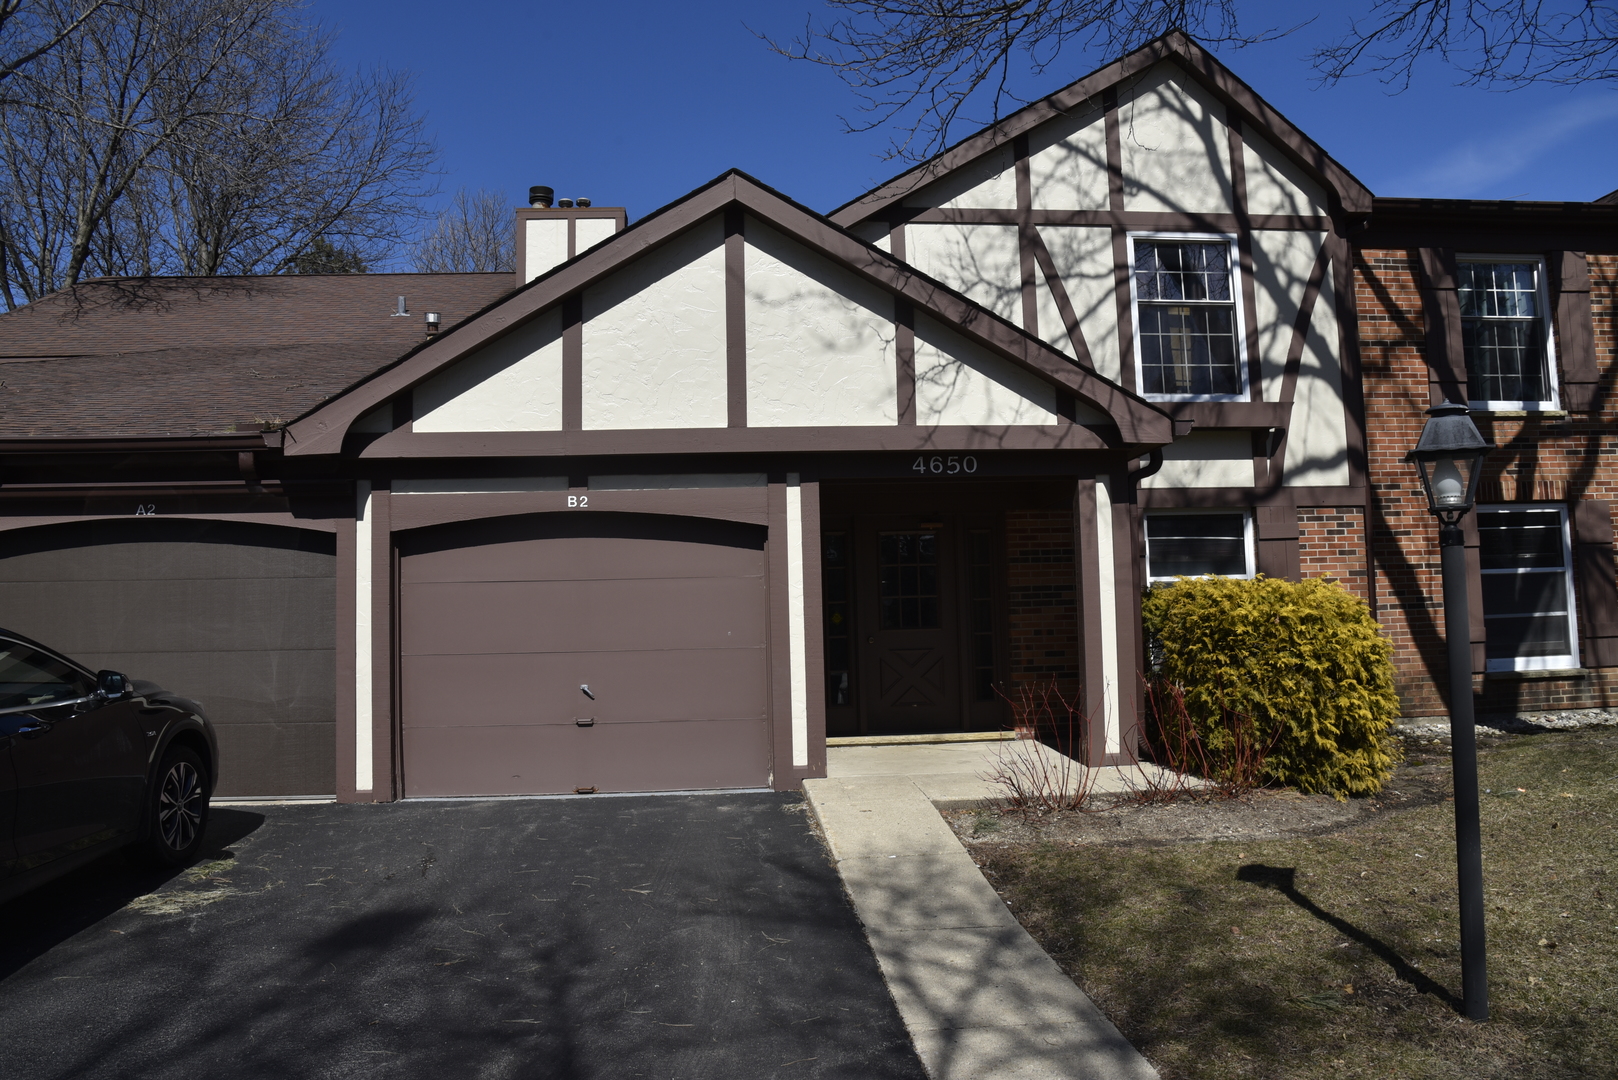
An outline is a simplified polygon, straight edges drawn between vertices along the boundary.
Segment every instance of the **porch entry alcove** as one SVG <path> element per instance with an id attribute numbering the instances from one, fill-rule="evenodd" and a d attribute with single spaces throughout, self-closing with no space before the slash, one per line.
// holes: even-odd
<path id="1" fill-rule="evenodd" d="M 901 483 L 823 482 L 821 534 L 826 730 L 829 736 L 999 731 L 1013 721 L 1007 699 L 1017 679 L 1051 679 L 1071 689 L 1079 661 L 1072 519 L 1073 480 L 976 480 L 921 479 Z"/>

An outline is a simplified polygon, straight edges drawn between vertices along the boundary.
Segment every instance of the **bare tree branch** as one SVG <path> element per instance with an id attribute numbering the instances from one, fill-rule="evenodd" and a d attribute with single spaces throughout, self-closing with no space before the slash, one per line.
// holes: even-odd
<path id="1" fill-rule="evenodd" d="M 802 35 L 788 42 L 764 38 L 781 55 L 822 65 L 836 72 L 863 100 L 860 118 L 842 118 L 850 133 L 892 127 L 888 157 L 920 161 L 944 148 L 961 129 L 992 123 L 1027 102 L 1011 91 L 1012 76 L 1023 73 L 1041 74 L 1065 52 L 1077 49 L 1094 58 L 1111 59 L 1177 27 L 1210 44 L 1246 45 L 1291 32 L 1274 30 L 1243 34 L 1237 25 L 1238 0 L 826 0 L 840 15 L 825 26 L 808 25 Z"/>
<path id="2" fill-rule="evenodd" d="M 1400 90 L 1407 88 L 1421 60 L 1434 58 L 1463 72 L 1467 84 L 1510 87 L 1536 83 L 1577 83 L 1618 80 L 1618 6 L 1598 0 L 1376 0 L 1367 17 L 1355 21 L 1340 39 L 1315 51 L 1314 61 L 1324 81 L 1334 82 L 1356 74 L 1374 74 Z"/>
<path id="3" fill-rule="evenodd" d="M 499 193 L 480 189 L 472 194 L 462 187 L 415 247 L 414 269 L 424 273 L 489 272 L 510 272 L 515 266 L 515 223 L 513 210 L 507 199 Z"/>
<path id="4" fill-rule="evenodd" d="M 436 152 L 414 110 L 408 79 L 386 71 L 349 78 L 329 62 L 329 35 L 304 21 L 297 0 L 117 0 L 13 77 L 0 101 L 0 293 L 9 307 L 75 283 L 86 275 L 268 273 L 293 264 L 322 244 L 342 249 L 362 265 L 387 258 L 419 216 Z M 74 0 L 33 0 L 28 14 L 47 29 L 71 26 L 80 16 Z"/>
<path id="5" fill-rule="evenodd" d="M 0 80 L 6 79 L 22 67 L 44 55 L 75 33 L 92 17 L 109 4 L 110 0 L 86 0 L 78 16 L 67 24 L 54 27 L 47 33 L 27 36 L 20 47 L 25 51 L 15 56 L 0 56 Z M 9 45 L 12 32 L 18 28 L 25 0 L 0 0 L 0 39 Z"/>

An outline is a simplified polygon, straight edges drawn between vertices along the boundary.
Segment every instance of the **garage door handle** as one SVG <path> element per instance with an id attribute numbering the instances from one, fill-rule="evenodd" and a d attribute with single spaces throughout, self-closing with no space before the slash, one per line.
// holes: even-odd
<path id="1" fill-rule="evenodd" d="M 595 723 L 594 718 L 576 718 L 575 721 L 576 725 L 580 727 L 591 727 Z"/>

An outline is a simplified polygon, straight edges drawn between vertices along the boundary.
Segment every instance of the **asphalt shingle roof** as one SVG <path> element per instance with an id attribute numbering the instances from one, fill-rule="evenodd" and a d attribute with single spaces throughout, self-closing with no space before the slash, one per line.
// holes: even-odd
<path id="1" fill-rule="evenodd" d="M 97 279 L 0 316 L 0 439 L 182 437 L 257 431 L 287 422 L 425 341 L 424 313 L 438 311 L 446 328 L 512 290 L 512 274 L 494 274 L 400 274 L 198 278 Z M 410 316 L 394 317 L 397 296 L 405 295 Z"/>

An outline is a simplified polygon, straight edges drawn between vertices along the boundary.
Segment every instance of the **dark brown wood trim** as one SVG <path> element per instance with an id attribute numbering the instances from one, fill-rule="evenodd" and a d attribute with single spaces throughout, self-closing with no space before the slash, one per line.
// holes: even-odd
<path id="1" fill-rule="evenodd" d="M 1373 204 L 1370 191 L 1322 149 L 1190 37 L 1176 29 L 1044 99 L 1030 105 L 831 213 L 832 220 L 846 228 L 869 218 L 920 187 L 977 158 L 1004 142 L 1071 111 L 1098 94 L 1104 97 L 1125 79 L 1145 71 L 1163 59 L 1174 59 L 1218 99 L 1237 108 L 1244 119 L 1263 132 L 1280 151 L 1321 182 L 1347 212 L 1367 213 Z"/>
<path id="2" fill-rule="evenodd" d="M 589 506 L 585 511 L 568 507 L 569 490 L 535 492 L 396 494 L 392 497 L 392 526 L 395 533 L 455 522 L 541 513 L 634 513 L 694 517 L 768 525 L 765 488 L 668 489 L 634 490 L 594 490 L 581 486 L 572 493 L 588 492 Z"/>
<path id="3" fill-rule="evenodd" d="M 895 224 L 942 224 L 1021 225 L 1025 220 L 1034 225 L 1056 226 L 1113 227 L 1137 232 L 1156 231 L 1195 231 L 1227 234 L 1237 232 L 1245 227 L 1258 231 L 1321 231 L 1330 227 L 1331 219 L 1323 216 L 1259 215 L 1248 218 L 1235 214 L 1152 211 L 1128 211 L 1121 209 L 1072 211 L 1033 209 L 1024 214 L 1016 210 L 989 208 L 940 208 L 896 207 L 883 214 Z"/>
<path id="4" fill-rule="evenodd" d="M 1333 248 L 1329 237 L 1325 237 L 1312 266 L 1294 323 L 1284 366 L 1280 398 L 1283 403 L 1293 403 L 1295 399 L 1302 358 L 1325 273 L 1332 260 Z"/>
<path id="5" fill-rule="evenodd" d="M 1419 248 L 1418 253 L 1422 274 L 1422 300 L 1426 337 L 1424 352 L 1429 369 L 1432 403 L 1452 402 L 1467 403 L 1469 399 L 1462 341 L 1461 319 L 1457 294 L 1457 272 L 1454 250 L 1434 248 Z"/>
<path id="6" fill-rule="evenodd" d="M 1162 445 L 1125 443 L 1110 429 L 1100 430 L 1073 423 L 1038 427 L 984 426 L 920 426 L 813 428 L 682 429 L 469 433 L 398 433 L 383 436 L 362 451 L 362 459 L 417 459 L 421 458 L 614 456 L 635 454 L 804 453 L 844 453 L 858 451 L 980 451 L 1014 449 L 1112 450 L 1125 446 Z"/>
<path id="7" fill-rule="evenodd" d="M 1574 560 L 1582 665 L 1587 668 L 1618 667 L 1618 578 L 1615 574 L 1612 508 L 1610 501 L 1580 500 L 1570 506 L 1574 537 Z"/>
<path id="8" fill-rule="evenodd" d="M 1477 525 L 1478 515 L 1474 513 L 1463 516 L 1461 524 L 1466 550 L 1467 580 L 1470 638 L 1472 650 L 1472 673 L 1477 676 L 1486 673 L 1486 628 L 1481 586 L 1480 540 Z"/>
<path id="9" fill-rule="evenodd" d="M 1332 258 L 1333 249 L 1329 237 L 1324 238 L 1311 269 L 1294 323 L 1283 370 L 1282 384 L 1280 390 L 1281 404 L 1289 407 L 1294 403 L 1301 366 L 1301 361 L 1325 272 Z M 1284 480 L 1286 451 L 1290 432 L 1290 417 L 1287 425 L 1274 425 L 1280 429 L 1280 436 L 1273 441 L 1273 449 L 1264 465 L 1267 483 L 1278 487 Z"/>
<path id="10" fill-rule="evenodd" d="M 338 802 L 354 802 L 359 796 L 355 784 L 357 746 L 356 735 L 356 559 L 357 501 L 351 500 L 350 516 L 336 523 L 336 588 L 334 601 L 335 661 L 335 794 Z"/>
<path id="11" fill-rule="evenodd" d="M 1015 365 L 1066 390 L 1110 415 L 1131 441 L 1168 440 L 1166 416 L 1155 405 L 1079 367 L 1063 353 L 982 308 L 954 290 L 839 229 L 807 209 L 791 202 L 735 171 L 590 252 L 535 281 L 503 301 L 429 341 L 397 363 L 307 413 L 286 428 L 285 453 L 295 456 L 338 453 L 348 426 L 375 405 L 525 323 L 648 250 L 662 245 L 735 202 L 825 257 L 895 295 L 899 295 Z"/>
<path id="12" fill-rule="evenodd" d="M 1250 429 L 1285 428 L 1290 422 L 1293 406 L 1292 402 L 1233 401 L 1229 402 L 1189 402 L 1165 403 L 1165 407 L 1176 420 L 1192 420 L 1196 429 Z"/>
<path id="13" fill-rule="evenodd" d="M 1551 251 L 1546 261 L 1552 290 L 1557 336 L 1557 359 L 1561 370 L 1559 384 L 1563 406 L 1570 412 L 1600 411 L 1597 393 L 1600 376 L 1597 358 L 1587 258 L 1584 251 Z"/>
<path id="14" fill-rule="evenodd" d="M 1029 246 L 1050 290 L 1054 302 L 1062 319 L 1078 364 L 1088 370 L 1094 370 L 1094 364 L 1075 308 L 1047 247 L 1037 229 L 1030 229 Z"/>
<path id="15" fill-rule="evenodd" d="M 1109 206 L 1112 251 L 1114 266 L 1114 291 L 1121 383 L 1132 392 L 1138 392 L 1131 293 L 1131 268 L 1129 258 L 1127 226 L 1123 224 L 1124 210 L 1124 182 L 1122 166 L 1121 136 L 1116 88 L 1110 86 L 1103 94 Z"/>
<path id="16" fill-rule="evenodd" d="M 583 347 L 582 341 L 583 301 L 582 292 L 563 299 L 562 305 L 562 396 L 563 430 L 582 431 L 582 381 Z"/>
<path id="17" fill-rule="evenodd" d="M 902 261 L 907 260 L 905 226 L 902 222 L 892 225 L 889 232 L 891 253 L 895 259 Z"/>
<path id="18" fill-rule="evenodd" d="M 745 428 L 747 424 L 747 356 L 746 323 L 744 214 L 739 206 L 726 207 L 724 216 L 727 391 L 727 425 L 733 428 Z"/>
<path id="19" fill-rule="evenodd" d="M 1108 181 L 1108 220 L 1104 223 L 1115 229 L 1123 227 L 1122 216 L 1125 212 L 1120 123 L 1118 113 L 1118 97 L 1116 87 L 1109 86 L 1102 92 L 1105 149 Z M 1082 219 L 1071 222 L 1075 224 L 1086 223 Z M 1059 222 L 1040 222 L 1054 224 Z"/>
<path id="20" fill-rule="evenodd" d="M 1227 151 L 1230 161 L 1235 227 L 1233 231 L 1237 236 L 1236 266 L 1238 274 L 1240 302 L 1242 306 L 1244 351 L 1247 359 L 1247 380 L 1249 384 L 1249 400 L 1263 401 L 1262 364 L 1259 349 L 1252 243 L 1252 230 L 1246 181 L 1244 150 L 1245 143 L 1242 120 L 1234 108 L 1226 107 Z"/>
<path id="21" fill-rule="evenodd" d="M 823 586 L 822 577 L 820 483 L 805 480 L 800 483 L 801 509 L 805 662 L 808 740 L 808 766 L 795 770 L 799 779 L 826 776 L 826 695 Z"/>
<path id="22" fill-rule="evenodd" d="M 1256 554 L 1257 570 L 1268 577 L 1296 581 L 1300 579 L 1300 534 L 1298 524 L 1298 508 L 1294 503 L 1260 505 L 1255 508 L 1254 523 L 1257 549 Z"/>
<path id="23" fill-rule="evenodd" d="M 766 548 L 766 591 L 768 608 L 766 643 L 769 689 L 770 775 L 774 790 L 793 790 L 800 785 L 792 766 L 790 634 L 789 630 L 786 489 L 785 476 L 771 476 L 768 490 L 769 521 Z"/>
<path id="24" fill-rule="evenodd" d="M 105 439 L 53 438 L 0 439 L 0 455 L 104 453 L 209 453 L 257 451 L 272 445 L 272 437 L 278 438 L 281 432 L 264 432 L 245 435 L 215 436 L 200 436 L 192 438 L 109 438 Z"/>
<path id="25" fill-rule="evenodd" d="M 1036 260 L 1034 248 L 1035 227 L 1031 218 L 1032 206 L 1031 179 L 1026 135 L 1013 139 L 1014 167 L 1018 220 L 1019 263 L 1021 283 L 1022 328 L 1036 337 L 1041 336 L 1038 315 Z"/>
<path id="26" fill-rule="evenodd" d="M 896 301 L 895 322 L 895 352 L 898 425 L 913 427 L 917 424 L 915 357 L 914 350 L 914 307 L 901 299 Z"/>
<path id="27" fill-rule="evenodd" d="M 1127 767 L 1139 762 L 1143 731 L 1143 645 L 1140 610 L 1144 580 L 1141 571 L 1134 507 L 1125 497 L 1126 480 L 1122 474 L 1113 474 L 1115 493 L 1120 498 L 1112 504 L 1114 596 L 1116 608 L 1116 672 L 1118 700 L 1119 752 L 1109 763 Z"/>
<path id="28" fill-rule="evenodd" d="M 290 512 L 193 512 L 187 511 L 161 514 L 165 519 L 201 520 L 270 525 L 280 527 L 302 529 L 316 532 L 335 533 L 340 529 L 337 519 L 310 519 L 294 517 Z M 108 514 L 110 513 L 90 513 L 37 515 L 0 515 L 0 532 L 44 526 L 94 520 L 119 520 L 129 517 L 128 513 Z"/>
<path id="29" fill-rule="evenodd" d="M 1355 287 L 1352 248 L 1345 238 L 1334 232 L 1325 241 L 1332 251 L 1329 268 L 1338 329 L 1338 355 L 1345 415 L 1345 432 L 1350 485 L 1367 485 L 1368 464 L 1366 407 L 1359 348 L 1358 309 Z M 1374 583 L 1368 585 L 1368 595 L 1374 595 Z M 1369 559 L 1371 548 L 1365 548 Z"/>
<path id="30" fill-rule="evenodd" d="M 1213 488 L 1141 488 L 1138 495 L 1140 503 L 1148 509 L 1228 508 L 1262 506 L 1333 507 L 1365 507 L 1368 502 L 1368 489 L 1364 487 L 1314 487 L 1296 486 L 1262 491 L 1249 487 Z"/>
<path id="31" fill-rule="evenodd" d="M 372 801 L 392 801 L 400 796 L 393 786 L 396 762 L 393 740 L 395 728 L 396 699 L 393 694 L 395 675 L 394 610 L 393 601 L 396 585 L 392 574 L 395 558 L 391 542 L 391 495 L 387 480 L 373 485 L 371 501 L 372 557 L 371 561 L 372 741 L 373 788 L 371 794 Z"/>

